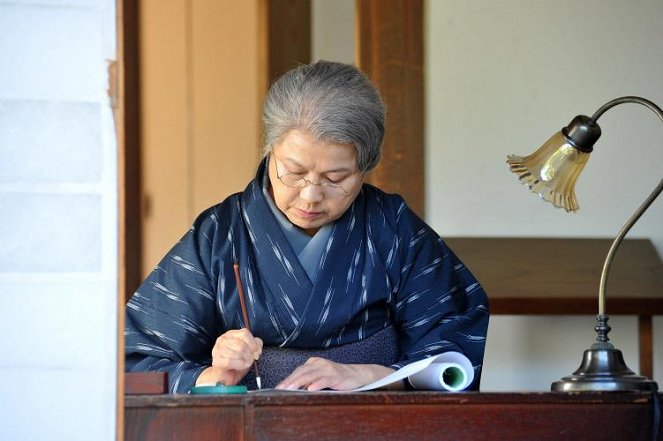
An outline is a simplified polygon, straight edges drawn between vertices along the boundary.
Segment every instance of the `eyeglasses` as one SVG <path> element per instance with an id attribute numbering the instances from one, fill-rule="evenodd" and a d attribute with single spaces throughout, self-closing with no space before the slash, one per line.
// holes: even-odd
<path id="1" fill-rule="evenodd" d="M 277 177 L 281 183 L 287 187 L 300 190 L 310 185 L 319 186 L 326 198 L 327 197 L 332 198 L 344 198 L 350 196 L 350 193 L 338 184 L 325 182 L 313 182 L 304 177 L 290 173 L 280 174 L 277 162 L 275 160 L 275 166 Z M 272 157 L 276 158 L 272 153 Z"/>

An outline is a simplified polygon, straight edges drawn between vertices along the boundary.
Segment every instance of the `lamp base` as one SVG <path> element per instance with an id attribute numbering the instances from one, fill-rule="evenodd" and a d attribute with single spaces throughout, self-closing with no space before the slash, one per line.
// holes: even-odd
<path id="1" fill-rule="evenodd" d="M 627 367 L 621 351 L 613 347 L 607 336 L 611 329 L 608 323 L 609 317 L 603 313 L 596 316 L 597 323 L 595 330 L 597 334 L 596 342 L 589 349 L 585 350 L 581 365 L 573 374 L 551 384 L 551 390 L 561 392 L 614 391 L 652 391 L 652 387 L 656 387 L 656 383 L 646 377 L 637 375 Z"/>
<path id="2" fill-rule="evenodd" d="M 551 390 L 561 392 L 611 391 L 651 391 L 655 382 L 643 376 L 637 375 L 626 366 L 621 351 L 613 347 L 609 344 L 594 344 L 590 349 L 585 350 L 581 366 L 571 375 L 552 383 Z"/>

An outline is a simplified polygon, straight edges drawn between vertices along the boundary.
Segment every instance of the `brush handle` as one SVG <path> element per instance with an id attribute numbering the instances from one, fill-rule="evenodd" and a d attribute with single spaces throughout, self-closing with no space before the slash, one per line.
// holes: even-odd
<path id="1" fill-rule="evenodd" d="M 233 265 L 239 297 L 245 327 L 250 333 L 251 331 L 250 324 L 247 307 L 246 303 L 239 270 L 239 266 L 236 262 Z M 255 360 L 253 363 L 253 367 L 259 390 L 261 388 L 261 384 L 259 372 L 257 363 Z"/>

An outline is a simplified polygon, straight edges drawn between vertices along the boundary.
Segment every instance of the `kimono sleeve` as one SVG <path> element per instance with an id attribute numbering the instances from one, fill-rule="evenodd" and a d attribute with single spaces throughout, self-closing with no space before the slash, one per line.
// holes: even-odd
<path id="1" fill-rule="evenodd" d="M 487 296 L 479 283 L 469 270 L 438 235 L 408 208 L 398 225 L 405 230 L 403 237 L 408 240 L 403 246 L 404 263 L 395 303 L 392 308 L 399 331 L 401 358 L 394 367 L 398 368 L 413 361 L 445 352 L 456 351 L 465 355 L 471 362 L 475 371 L 475 380 L 469 389 L 478 389 L 485 347 L 489 316 Z"/>
<path id="2" fill-rule="evenodd" d="M 218 233 L 218 221 L 214 213 L 208 210 L 199 217 L 192 227 L 166 255 L 133 295 L 126 307 L 125 343 L 126 371 L 164 371 L 168 373 L 170 391 L 187 393 L 194 384 L 198 376 L 211 362 L 211 350 L 218 335 L 218 323 L 215 305 L 215 291 L 211 266 L 211 252 L 214 235 Z"/>

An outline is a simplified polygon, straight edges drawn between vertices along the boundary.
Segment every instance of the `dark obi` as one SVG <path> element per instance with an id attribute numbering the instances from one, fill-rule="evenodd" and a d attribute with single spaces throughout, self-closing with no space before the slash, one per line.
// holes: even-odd
<path id="1" fill-rule="evenodd" d="M 389 366 L 399 361 L 398 338 L 392 325 L 360 341 L 325 349 L 305 349 L 270 347 L 265 347 L 258 363 L 261 380 L 263 388 L 273 388 L 290 374 L 295 368 L 304 363 L 311 357 L 321 357 L 338 363 L 351 364 L 377 364 L 385 366 Z M 252 368 L 240 384 L 246 385 L 249 390 L 257 389 L 254 372 Z"/>

